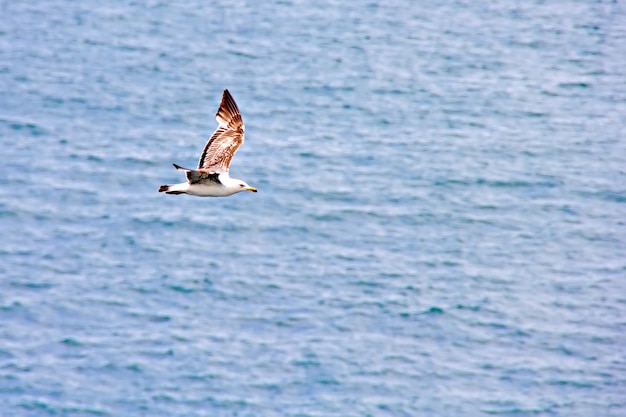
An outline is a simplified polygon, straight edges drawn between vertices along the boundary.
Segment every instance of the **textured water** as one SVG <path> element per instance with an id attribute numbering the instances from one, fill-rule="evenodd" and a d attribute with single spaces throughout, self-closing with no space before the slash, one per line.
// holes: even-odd
<path id="1" fill-rule="evenodd" d="M 320 1 L 141 2 L 137 1 L 0 2 L 0 416 L 625 416 L 626 409 L 626 8 L 622 2 L 599 1 L 505 2 Z M 157 194 L 159 184 L 182 180 L 170 164 L 193 165 L 216 124 L 213 117 L 223 88 L 229 88 L 242 108 L 248 139 L 235 158 L 230 174 L 260 189 L 222 200 Z"/>

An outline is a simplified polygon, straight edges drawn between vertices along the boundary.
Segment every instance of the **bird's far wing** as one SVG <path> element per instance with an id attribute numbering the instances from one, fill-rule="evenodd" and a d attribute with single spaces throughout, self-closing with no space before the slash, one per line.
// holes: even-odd
<path id="1" fill-rule="evenodd" d="M 221 185 L 221 181 L 219 181 L 219 176 L 223 171 L 218 169 L 218 170 L 199 169 L 195 170 L 182 167 L 176 164 L 173 164 L 177 170 L 184 171 L 187 179 L 190 184 L 199 183 L 208 183 L 213 182 Z"/>

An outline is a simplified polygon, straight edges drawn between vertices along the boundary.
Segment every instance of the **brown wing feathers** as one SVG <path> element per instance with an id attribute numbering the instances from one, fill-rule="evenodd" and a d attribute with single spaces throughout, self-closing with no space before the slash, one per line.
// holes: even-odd
<path id="1" fill-rule="evenodd" d="M 216 114 L 216 118 L 220 124 L 226 125 L 230 129 L 237 129 L 239 128 L 243 129 L 243 124 L 240 112 L 237 105 L 227 88 L 223 93 L 222 100 L 219 108 Z"/>
<path id="2" fill-rule="evenodd" d="M 216 119 L 220 125 L 212 135 L 206 144 L 200 158 L 198 168 L 201 169 L 213 168 L 228 171 L 231 160 L 237 150 L 244 141 L 244 126 L 240 112 L 236 103 L 228 90 L 224 90 L 221 103 L 216 115 Z"/>

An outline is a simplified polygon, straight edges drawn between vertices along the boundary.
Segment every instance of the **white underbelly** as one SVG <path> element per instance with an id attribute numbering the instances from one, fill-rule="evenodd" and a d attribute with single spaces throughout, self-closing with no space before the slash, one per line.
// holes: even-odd
<path id="1" fill-rule="evenodd" d="M 220 197 L 232 195 L 234 193 L 232 189 L 228 189 L 222 185 L 216 184 L 209 184 L 211 185 L 203 184 L 190 184 L 186 192 L 192 195 L 204 197 Z"/>

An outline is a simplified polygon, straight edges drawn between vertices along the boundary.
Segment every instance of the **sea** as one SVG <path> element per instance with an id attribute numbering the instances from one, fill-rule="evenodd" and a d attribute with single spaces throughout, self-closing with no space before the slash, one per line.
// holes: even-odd
<path id="1" fill-rule="evenodd" d="M 462 0 L 422 1 L 188 0 L 0 1 L 0 417 L 235 417 L 442 417 L 505 416 L 626 417 L 626 6 L 623 1 L 581 0 L 474 2 Z M 246 125 L 246 141 L 233 160 L 229 174 L 259 189 L 223 199 L 157 193 L 160 185 L 185 181 L 172 164 L 195 167 L 205 142 L 217 126 L 214 116 L 225 88 L 234 95 Z"/>

